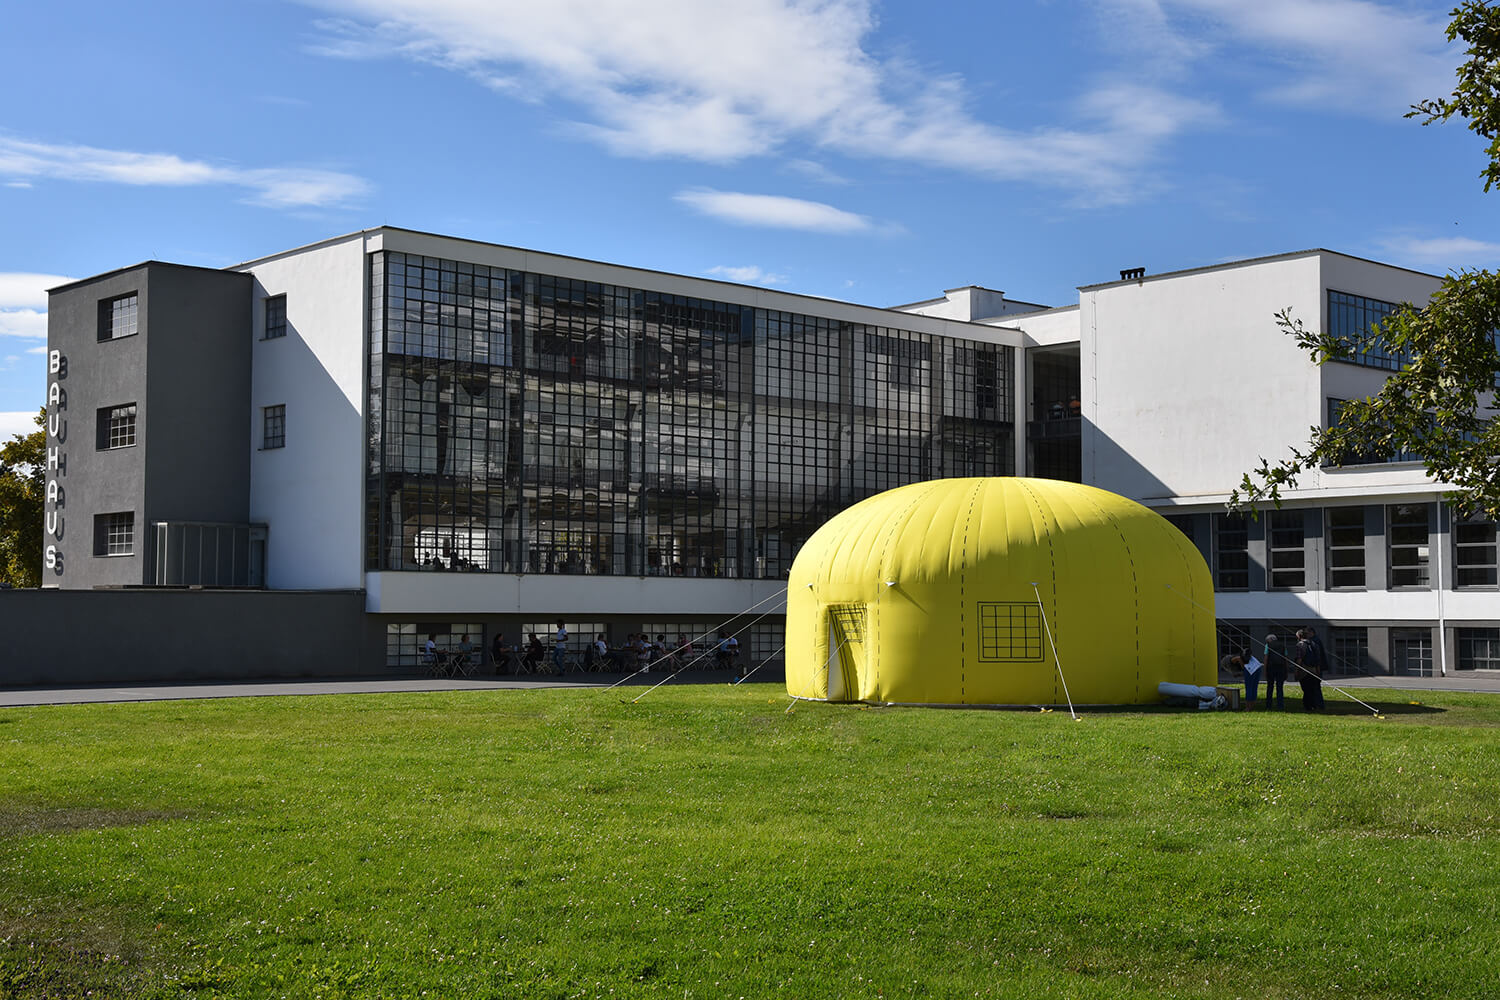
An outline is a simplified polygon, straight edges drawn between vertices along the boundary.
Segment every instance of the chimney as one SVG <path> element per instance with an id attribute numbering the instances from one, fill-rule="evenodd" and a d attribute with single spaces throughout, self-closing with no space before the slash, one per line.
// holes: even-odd
<path id="1" fill-rule="evenodd" d="M 1123 269 L 1119 272 L 1121 280 L 1140 280 L 1144 278 L 1146 272 L 1146 268 L 1142 268 Z"/>

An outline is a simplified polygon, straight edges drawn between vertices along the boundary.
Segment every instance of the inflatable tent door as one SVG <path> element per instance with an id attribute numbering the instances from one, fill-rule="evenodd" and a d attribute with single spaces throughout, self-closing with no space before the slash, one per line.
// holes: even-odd
<path id="1" fill-rule="evenodd" d="M 827 609 L 829 633 L 829 655 L 827 665 L 828 675 L 827 686 L 829 702 L 859 700 L 865 665 L 865 638 L 866 610 L 865 605 L 851 604 L 847 605 L 830 605 Z"/>

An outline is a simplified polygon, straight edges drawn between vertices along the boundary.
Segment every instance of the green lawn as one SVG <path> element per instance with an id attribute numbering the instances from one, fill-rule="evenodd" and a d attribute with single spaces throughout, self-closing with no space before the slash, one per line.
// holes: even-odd
<path id="1" fill-rule="evenodd" d="M 789 706 L 779 686 L 664 687 L 635 705 L 618 691 L 512 691 L 227 700 L 0 710 L 0 997 L 437 997 L 1306 997 L 1493 997 L 1500 981 L 1500 697 L 1434 694 L 1415 707 L 1404 694 L 1371 690 L 1388 717 L 1374 720 L 1329 691 L 1330 715 L 1166 712 L 1045 713 Z"/>

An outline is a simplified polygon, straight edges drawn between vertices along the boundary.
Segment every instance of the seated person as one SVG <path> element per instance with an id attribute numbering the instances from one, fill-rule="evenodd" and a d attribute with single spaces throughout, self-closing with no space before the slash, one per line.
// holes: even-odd
<path id="1" fill-rule="evenodd" d="M 510 658 L 514 648 L 506 640 L 502 632 L 497 632 L 492 642 L 491 653 L 497 675 L 510 670 Z"/>
<path id="2" fill-rule="evenodd" d="M 545 654 L 545 648 L 536 633 L 532 633 L 529 639 L 523 661 L 527 668 L 533 672 L 537 672 Z"/>
<path id="3" fill-rule="evenodd" d="M 474 648 L 469 639 L 468 633 L 463 633 L 461 637 L 460 643 L 452 662 L 452 666 L 455 672 L 465 669 L 471 664 Z"/>
<path id="4" fill-rule="evenodd" d="M 429 633 L 424 648 L 424 663 L 435 673 L 446 673 L 448 662 L 447 652 L 438 648 L 435 642 L 435 633 Z"/>
<path id="5" fill-rule="evenodd" d="M 607 659 L 609 652 L 605 634 L 600 632 L 593 642 L 586 647 L 585 656 L 585 670 L 597 670 L 602 668 Z"/>

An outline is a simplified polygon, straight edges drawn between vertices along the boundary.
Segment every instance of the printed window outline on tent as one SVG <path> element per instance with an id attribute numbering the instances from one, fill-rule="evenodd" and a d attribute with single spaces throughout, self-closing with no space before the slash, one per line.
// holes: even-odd
<path id="1" fill-rule="evenodd" d="M 848 605 L 830 605 L 827 611 L 836 625 L 840 634 L 848 641 L 863 643 L 865 636 L 866 609 L 864 605 L 852 604 Z"/>
<path id="2" fill-rule="evenodd" d="M 1042 623 L 1039 607 L 1035 603 L 1017 602 L 982 602 L 978 604 L 980 640 L 979 661 L 984 662 L 1039 662 L 1043 660 Z"/>

